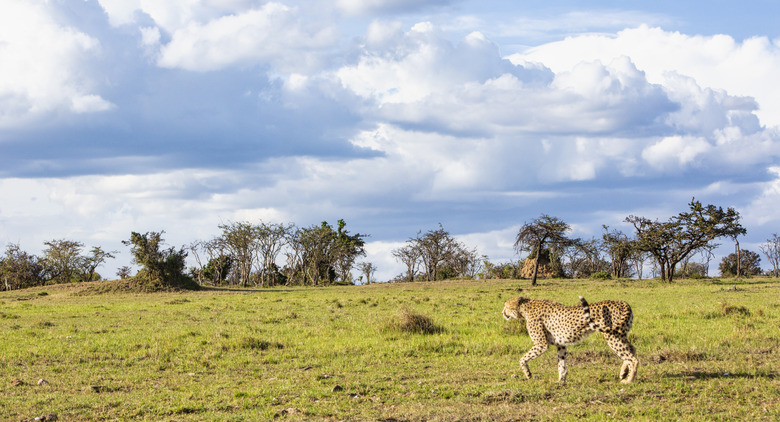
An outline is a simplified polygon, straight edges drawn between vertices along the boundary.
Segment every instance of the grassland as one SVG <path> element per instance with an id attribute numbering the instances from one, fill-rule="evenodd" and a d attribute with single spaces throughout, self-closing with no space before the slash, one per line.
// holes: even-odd
<path id="1" fill-rule="evenodd" d="M 94 294 L 94 285 L 56 286 L 0 293 L 0 412 L 2 420 L 19 421 L 56 413 L 58 420 L 445 420 L 780 420 L 780 280 L 751 279 L 743 281 L 726 280 L 680 281 L 670 285 L 654 281 L 545 280 L 532 289 L 527 281 L 469 281 L 318 288 L 283 288 L 256 290 L 209 290 L 196 292 L 143 294 L 120 293 Z M 629 301 L 634 309 L 635 323 L 630 337 L 642 359 L 636 384 L 624 385 L 616 380 L 620 363 L 597 334 L 571 349 L 568 384 L 558 385 L 555 352 L 549 352 L 530 364 L 536 379 L 524 380 L 516 362 L 532 344 L 519 324 L 502 320 L 500 313 L 504 300 L 520 294 L 574 304 L 580 294 L 592 302 L 615 297 Z M 403 332 L 398 316 L 403 312 L 428 316 L 436 327 L 431 334 Z"/>

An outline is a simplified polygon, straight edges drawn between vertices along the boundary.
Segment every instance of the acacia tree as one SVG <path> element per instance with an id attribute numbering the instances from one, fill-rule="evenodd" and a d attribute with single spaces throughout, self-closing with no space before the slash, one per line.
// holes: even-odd
<path id="1" fill-rule="evenodd" d="M 62 239 L 43 242 L 47 247 L 43 252 L 43 260 L 48 279 L 56 283 L 67 283 L 71 282 L 78 272 L 82 262 L 82 258 L 80 254 L 84 244 L 76 241 Z"/>
<path id="2" fill-rule="evenodd" d="M 610 261 L 611 275 L 616 278 L 622 278 L 628 276 L 629 267 L 628 262 L 632 255 L 635 245 L 633 241 L 626 235 L 622 232 L 616 229 L 610 231 L 608 226 L 603 225 L 602 246 L 603 250 L 609 255 Z"/>
<path id="3" fill-rule="evenodd" d="M 561 219 L 544 214 L 543 213 L 540 217 L 524 224 L 518 232 L 514 246 L 517 252 L 526 251 L 530 253 L 536 251 L 531 286 L 536 285 L 538 271 L 539 259 L 542 250 L 548 245 L 563 248 L 569 244 L 570 240 L 566 237 L 566 233 L 570 230 L 570 226 Z"/>
<path id="4" fill-rule="evenodd" d="M 332 250 L 335 236 L 331 226 L 326 222 L 322 222 L 320 226 L 313 226 L 301 229 L 299 239 L 302 249 L 301 259 L 304 282 L 308 282 L 313 285 L 318 285 L 322 282 L 327 283 L 335 279 L 335 271 L 333 267 L 334 260 Z"/>
<path id="5" fill-rule="evenodd" d="M 564 275 L 574 278 L 588 277 L 597 272 L 602 271 L 606 268 L 606 264 L 601 255 L 601 244 L 596 238 L 587 241 L 580 239 L 571 239 L 563 248 L 556 246 L 551 247 L 551 252 L 550 256 L 554 259 L 555 256 L 562 256 L 561 265 Z"/>
<path id="6" fill-rule="evenodd" d="M 116 275 L 122 280 L 126 279 L 130 277 L 131 269 L 129 266 L 121 266 L 117 271 Z"/>
<path id="7" fill-rule="evenodd" d="M 645 251 L 640 250 L 634 247 L 631 252 L 628 261 L 631 265 L 633 265 L 636 276 L 642 280 L 643 276 L 644 265 L 648 258 L 652 255 Z"/>
<path id="8" fill-rule="evenodd" d="M 766 256 L 773 268 L 773 274 L 776 278 L 780 276 L 780 237 L 776 232 L 773 236 L 764 243 L 759 246 L 760 251 Z"/>
<path id="9" fill-rule="evenodd" d="M 746 230 L 739 224 L 739 213 L 732 208 L 725 209 L 711 205 L 704 206 L 694 198 L 689 204 L 690 212 L 683 212 L 665 222 L 654 221 L 643 217 L 629 216 L 625 220 L 634 226 L 637 234 L 636 243 L 637 249 L 651 253 L 660 267 L 661 277 L 663 281 L 672 282 L 677 264 L 681 262 L 691 254 L 707 246 L 714 240 L 721 237 L 734 237 L 740 234 L 745 234 Z"/>

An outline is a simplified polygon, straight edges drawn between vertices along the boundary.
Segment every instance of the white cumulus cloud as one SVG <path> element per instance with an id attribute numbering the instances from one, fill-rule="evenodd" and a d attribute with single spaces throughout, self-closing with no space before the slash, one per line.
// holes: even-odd
<path id="1" fill-rule="evenodd" d="M 191 23 L 173 32 L 171 41 L 162 47 L 158 64 L 164 67 L 174 67 L 198 71 L 206 71 L 219 69 L 234 65 L 261 63 L 274 63 L 285 69 L 305 69 L 317 63 L 319 49 L 326 47 L 335 40 L 335 32 L 329 27 L 307 26 L 299 21 L 296 9 L 277 3 L 267 3 L 260 8 L 246 11 L 239 14 L 225 16 L 214 19 L 205 24 Z"/>
<path id="2" fill-rule="evenodd" d="M 3 10 L 0 14 L 0 127 L 23 124 L 30 119 L 58 109 L 70 110 L 79 113 L 109 110 L 114 106 L 91 89 L 93 83 L 87 75 L 86 60 L 100 50 L 100 44 L 98 40 L 72 27 L 60 23 L 46 1 L 28 0 L 8 0 L 3 3 Z"/>
<path id="3" fill-rule="evenodd" d="M 568 37 L 564 40 L 541 45 L 510 57 L 514 61 L 535 61 L 543 63 L 556 72 L 567 70 L 584 61 L 600 60 L 606 64 L 617 57 L 627 56 L 644 72 L 651 83 L 666 84 L 669 72 L 692 77 L 700 87 L 725 90 L 731 95 L 753 97 L 760 106 L 756 113 L 765 124 L 780 125 L 780 86 L 776 82 L 776 71 L 780 66 L 780 41 L 761 37 L 750 38 L 740 42 L 727 35 L 699 36 L 666 31 L 662 29 L 641 25 L 635 28 L 621 30 L 614 35 L 590 34 Z"/>

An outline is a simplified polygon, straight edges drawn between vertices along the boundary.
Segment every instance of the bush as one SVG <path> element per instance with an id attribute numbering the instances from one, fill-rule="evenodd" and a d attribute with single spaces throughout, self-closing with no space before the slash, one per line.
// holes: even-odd
<path id="1" fill-rule="evenodd" d="M 132 231 L 130 240 L 121 242 L 130 247 L 133 258 L 133 262 L 143 267 L 134 278 L 138 282 L 149 286 L 151 290 L 163 289 L 171 287 L 196 290 L 201 287 L 191 278 L 184 274 L 187 252 L 182 248 L 177 251 L 174 247 L 161 250 L 160 248 L 164 241 L 161 236 L 165 232 L 148 232 L 142 235 Z"/>
<path id="2" fill-rule="evenodd" d="M 612 279 L 612 276 L 607 272 L 603 271 L 599 271 L 592 274 L 591 277 L 593 279 L 607 280 Z"/>
<path id="3" fill-rule="evenodd" d="M 407 309 L 402 309 L 395 318 L 390 321 L 389 326 L 391 330 L 395 331 L 419 334 L 432 334 L 442 332 L 443 328 L 435 324 L 432 319 L 424 315 L 414 313 Z"/>

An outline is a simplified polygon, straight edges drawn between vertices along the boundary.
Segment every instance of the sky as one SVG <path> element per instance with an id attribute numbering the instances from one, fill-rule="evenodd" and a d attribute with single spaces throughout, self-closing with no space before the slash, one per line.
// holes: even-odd
<path id="1" fill-rule="evenodd" d="M 129 249 L 121 244 L 132 232 L 164 231 L 169 245 L 179 246 L 215 237 L 220 223 L 240 221 L 311 225 L 345 219 L 349 232 L 368 234 L 365 260 L 378 266 L 377 279 L 386 281 L 405 270 L 390 253 L 419 232 L 442 228 L 496 262 L 519 258 L 511 246 L 521 225 L 547 213 L 571 224 L 573 237 L 600 237 L 603 225 L 633 233 L 625 219 L 629 214 L 663 220 L 684 211 L 691 199 L 739 211 L 747 233 L 740 246 L 758 252 L 758 245 L 780 230 L 780 50 L 779 1 L 647 1 L 357 0 L 2 0 L 0 18 L 0 244 L 18 243 L 27 252 L 40 253 L 46 240 L 65 239 L 120 252 L 99 271 L 111 279 L 119 266 L 130 264 Z M 721 256 L 733 252 L 733 242 L 722 239 Z"/>

